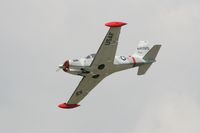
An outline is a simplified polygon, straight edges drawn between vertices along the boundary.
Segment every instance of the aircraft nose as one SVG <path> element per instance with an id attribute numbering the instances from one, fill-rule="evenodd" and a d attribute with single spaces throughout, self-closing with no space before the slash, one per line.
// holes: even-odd
<path id="1" fill-rule="evenodd" d="M 62 67 L 63 71 L 67 72 L 69 69 L 69 60 L 66 60 L 63 65 Z"/>

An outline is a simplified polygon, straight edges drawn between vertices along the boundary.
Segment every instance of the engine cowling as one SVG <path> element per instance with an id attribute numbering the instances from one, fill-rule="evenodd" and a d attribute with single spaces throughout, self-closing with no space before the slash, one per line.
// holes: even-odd
<path id="1" fill-rule="evenodd" d="M 63 71 L 68 72 L 69 70 L 69 65 L 70 67 L 69 60 L 66 60 L 62 66 Z"/>

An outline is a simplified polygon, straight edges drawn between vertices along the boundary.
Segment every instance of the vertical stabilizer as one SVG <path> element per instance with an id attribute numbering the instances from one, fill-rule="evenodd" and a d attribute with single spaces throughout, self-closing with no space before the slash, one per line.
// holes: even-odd
<path id="1" fill-rule="evenodd" d="M 138 55 L 143 57 L 150 49 L 149 44 L 147 41 L 140 41 L 137 48 L 136 53 Z"/>

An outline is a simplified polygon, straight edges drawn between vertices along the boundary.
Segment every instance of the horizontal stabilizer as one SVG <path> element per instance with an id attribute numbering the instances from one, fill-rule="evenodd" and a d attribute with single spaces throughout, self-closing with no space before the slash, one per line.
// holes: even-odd
<path id="1" fill-rule="evenodd" d="M 138 73 L 138 75 L 142 75 L 146 73 L 146 72 L 150 67 L 153 62 L 155 62 L 155 59 L 160 49 L 161 45 L 154 45 L 147 53 L 143 58 L 146 62 L 148 64 L 144 64 L 140 66 L 139 67 L 137 75 Z"/>
<path id="2" fill-rule="evenodd" d="M 141 66 L 139 66 L 139 67 L 137 75 L 141 75 L 145 74 L 147 70 L 148 70 L 151 65 L 152 64 L 145 64 Z"/>
<path id="3" fill-rule="evenodd" d="M 161 46 L 162 45 L 154 45 L 147 53 L 143 58 L 144 60 L 149 61 L 154 61 L 158 53 Z"/>

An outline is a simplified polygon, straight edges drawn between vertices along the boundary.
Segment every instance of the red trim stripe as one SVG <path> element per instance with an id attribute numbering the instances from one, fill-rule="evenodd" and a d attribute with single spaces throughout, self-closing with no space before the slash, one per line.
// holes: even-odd
<path id="1" fill-rule="evenodd" d="M 133 64 L 134 67 L 136 65 L 136 61 L 135 57 L 132 56 Z"/>

